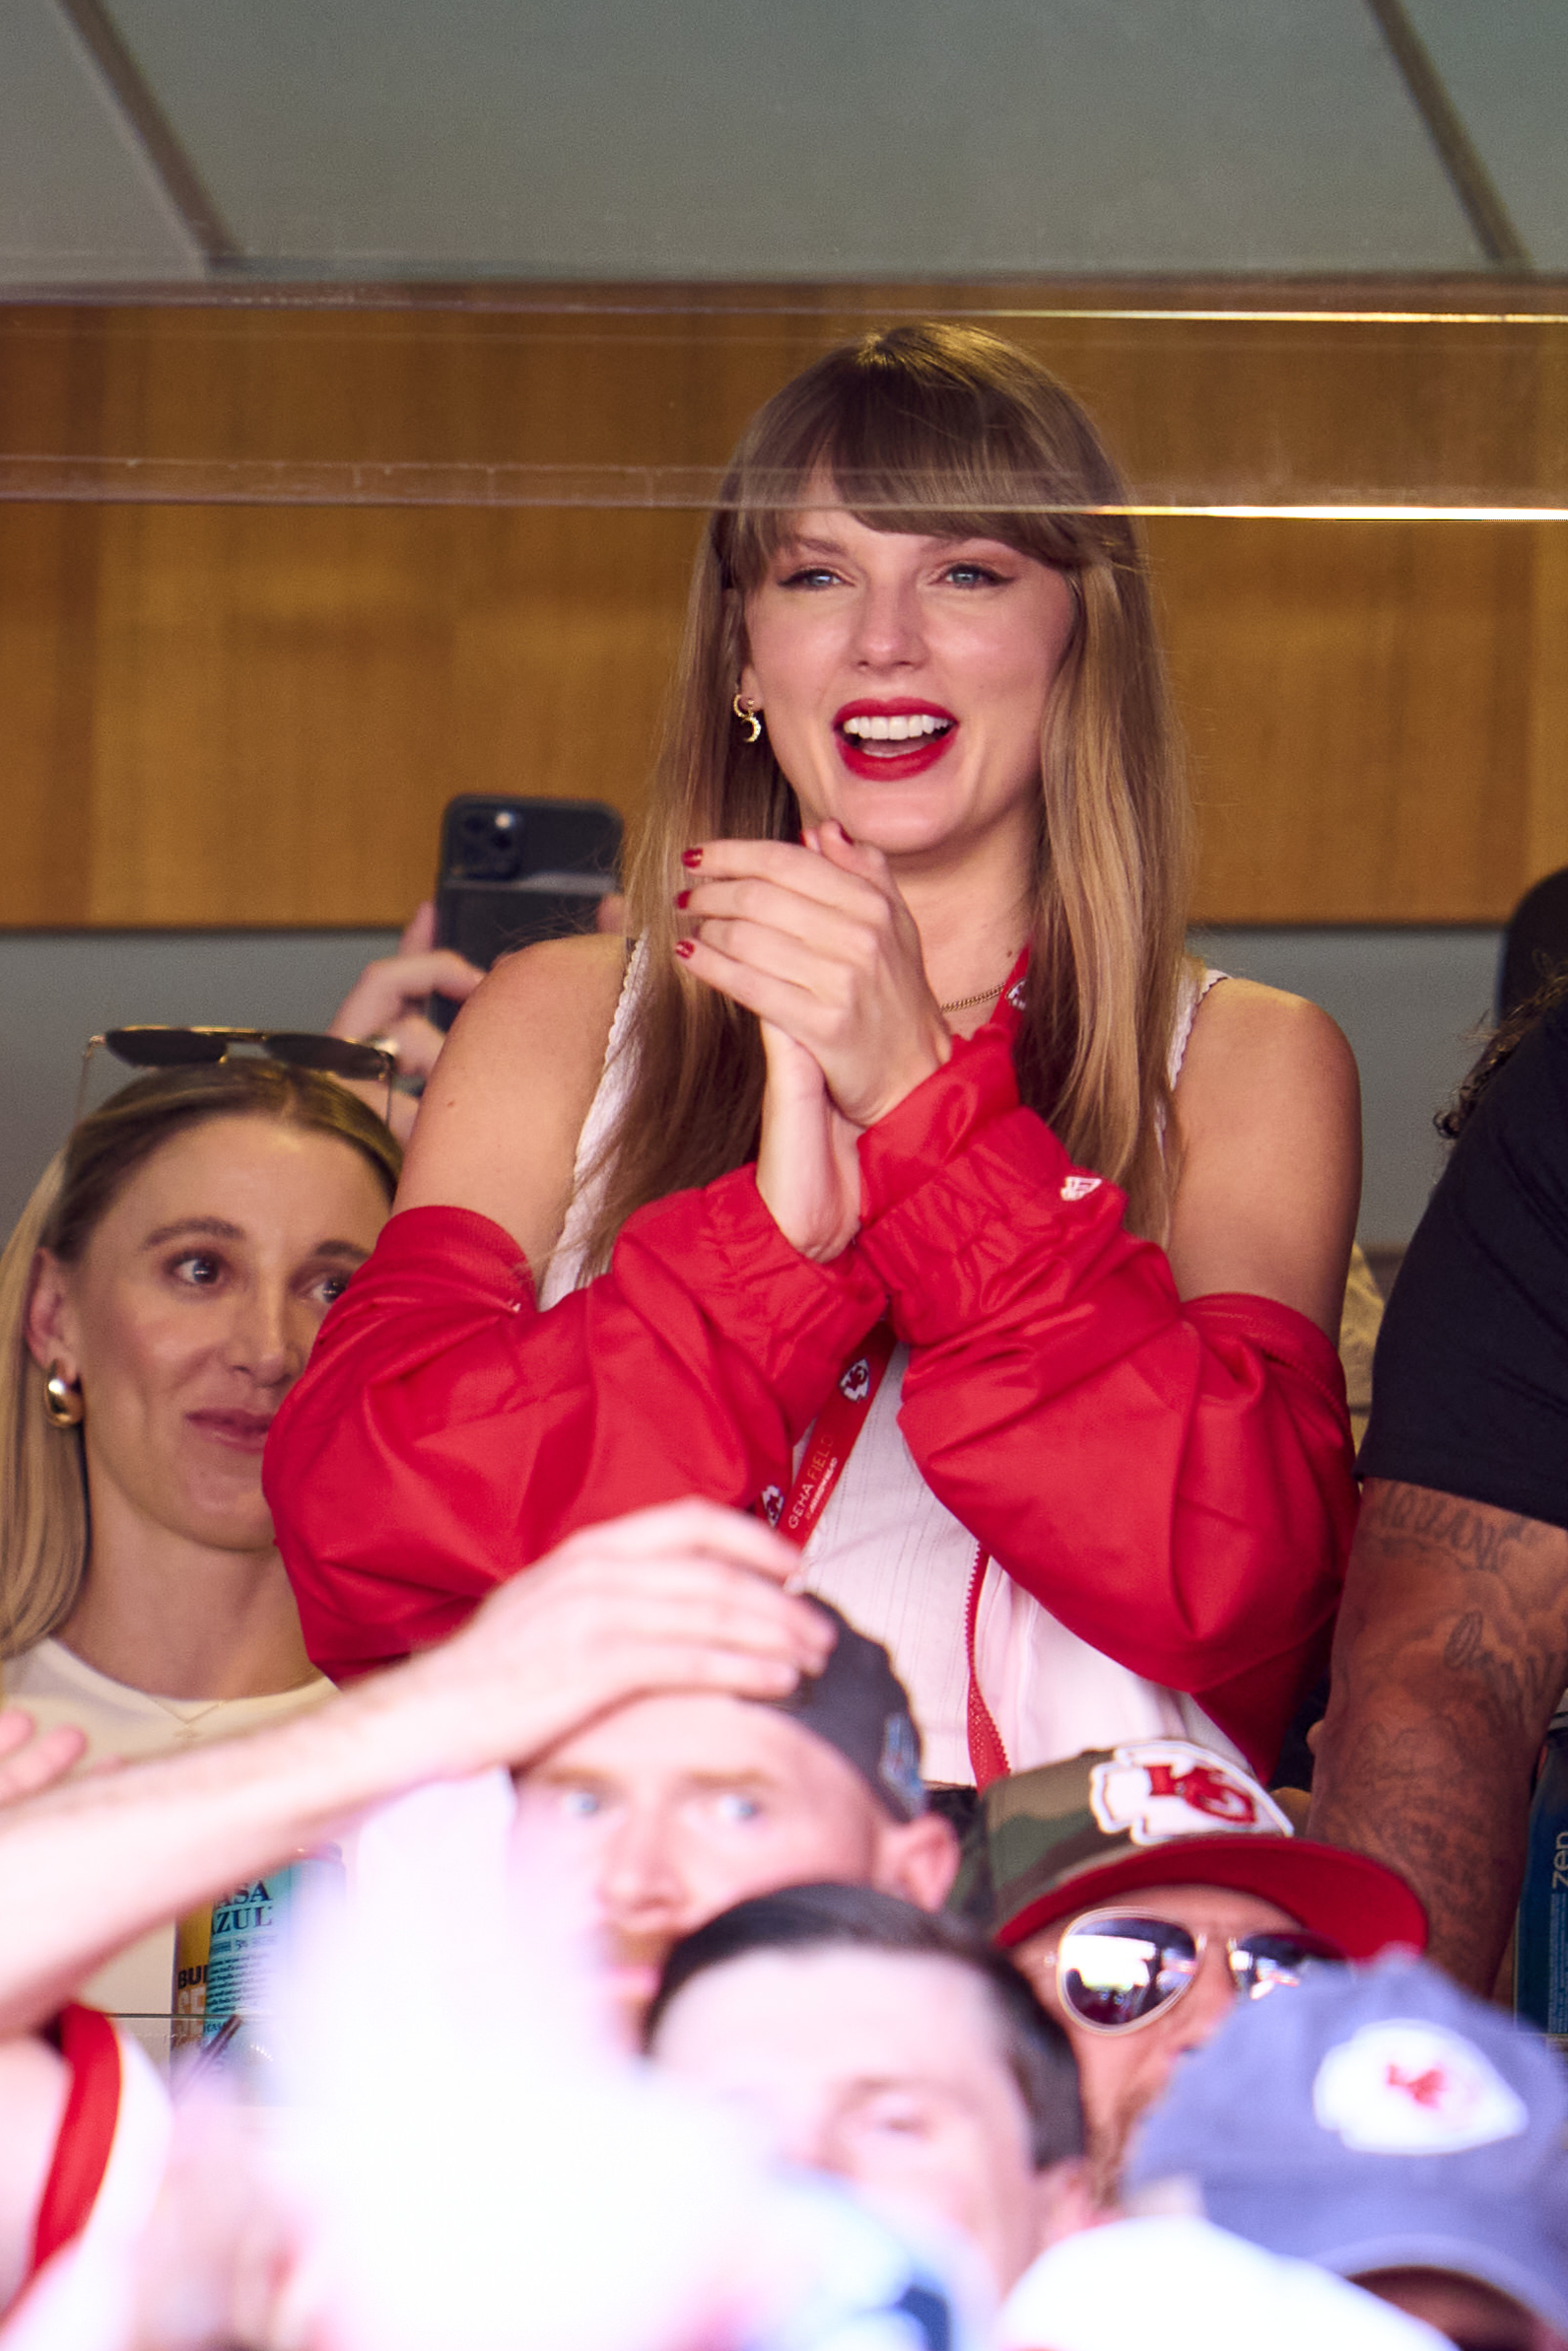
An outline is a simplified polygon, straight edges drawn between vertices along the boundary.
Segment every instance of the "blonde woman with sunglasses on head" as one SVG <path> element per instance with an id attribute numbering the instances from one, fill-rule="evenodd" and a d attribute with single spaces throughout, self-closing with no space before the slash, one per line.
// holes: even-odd
<path id="1" fill-rule="evenodd" d="M 261 1489 L 261 1448 L 279 1403 L 303 1368 L 321 1318 L 375 1242 L 398 1175 L 399 1149 L 381 1121 L 345 1088 L 312 1069 L 255 1060 L 166 1070 L 137 1079 L 78 1124 L 35 1191 L 0 1262 L 0 1691 L 47 1733 L 69 1724 L 85 1734 L 88 1759 L 153 1754 L 257 1726 L 328 1694 L 307 1655 Z M 124 1957 L 94 1989 L 104 2004 L 126 2011 L 169 2011 L 172 1938 L 168 1932 Z"/>
<path id="2" fill-rule="evenodd" d="M 1078 405 L 1026 356 L 975 328 L 905 325 L 829 353 L 771 400 L 746 432 L 703 539 L 667 739 L 629 895 L 630 968 L 608 940 L 541 945 L 500 967 L 463 1011 L 425 1099 L 394 1222 L 274 1431 L 267 1480 L 313 1656 L 329 1668 L 370 1665 L 448 1630 L 481 1593 L 590 1517 L 690 1491 L 767 1512 L 807 1549 L 804 1580 L 890 1648 L 922 1725 L 926 1776 L 958 1787 L 1117 1737 L 1182 1732 L 1270 1767 L 1284 1722 L 1325 1652 L 1355 1505 L 1336 1335 L 1360 1176 L 1355 1068 L 1341 1036 L 1312 1005 L 1195 968 L 1185 952 L 1189 825 L 1143 557 L 1123 485 Z"/>

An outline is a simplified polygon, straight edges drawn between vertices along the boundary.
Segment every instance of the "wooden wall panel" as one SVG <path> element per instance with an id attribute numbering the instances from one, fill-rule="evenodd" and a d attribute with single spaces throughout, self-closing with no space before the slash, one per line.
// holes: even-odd
<path id="1" fill-rule="evenodd" d="M 0 506 L 0 925 L 388 925 L 429 886 L 440 806 L 456 790 L 529 790 L 607 796 L 636 816 L 679 623 L 697 514 L 671 509 L 367 504 L 139 504 L 62 496 Z M 1539 872 L 1568 860 L 1568 523 L 1248 520 L 1164 516 L 1149 526 L 1204 827 L 1198 913 L 1212 922 L 1493 922 Z M 237 497 L 394 495 L 408 478 L 366 473 L 376 465 L 716 465 L 754 402 L 879 300 L 801 296 L 793 314 L 751 314 L 709 294 L 711 315 L 589 316 L 537 302 L 533 311 L 0 308 L 0 487 L 50 458 L 55 490 L 81 490 L 83 458 L 226 466 Z M 1139 482 L 1198 499 L 1382 493 L 1402 481 L 1568 504 L 1568 374 L 1557 330 L 1035 318 L 998 319 L 1087 396 Z"/>
<path id="2" fill-rule="evenodd" d="M 1531 880 L 1568 864 L 1568 529 L 1561 526 L 1533 533 L 1530 673 L 1527 695 L 1529 787 L 1520 865 Z"/>
<path id="3" fill-rule="evenodd" d="M 0 705 L 8 714 L 0 759 L 0 820 L 14 846 L 0 864 L 0 921 L 9 926 L 352 925 L 392 923 L 431 887 L 441 807 L 462 789 L 602 795 L 635 813 L 678 631 L 696 518 L 678 514 L 610 513 L 584 532 L 570 513 L 119 507 L 0 509 Z M 95 566 L 66 559 L 85 539 Z"/>
<path id="4" fill-rule="evenodd" d="M 1444 923 L 1500 920 L 1522 892 L 1541 846 L 1532 835 L 1532 713 L 1535 666 L 1534 555 L 1565 525 L 1160 520 L 1150 530 L 1200 817 L 1199 910 L 1214 922 Z"/>

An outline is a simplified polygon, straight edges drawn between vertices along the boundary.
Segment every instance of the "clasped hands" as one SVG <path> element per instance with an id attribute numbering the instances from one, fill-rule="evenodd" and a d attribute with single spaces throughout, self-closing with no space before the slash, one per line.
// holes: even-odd
<path id="1" fill-rule="evenodd" d="M 880 851 L 856 844 L 832 820 L 805 829 L 802 844 L 717 840 L 686 853 L 688 879 L 676 902 L 691 929 L 676 948 L 691 975 L 758 1015 L 768 1064 L 756 1182 L 780 1229 L 802 1254 L 821 1263 L 835 1258 L 853 1238 L 860 1222 L 857 1139 L 950 1058 L 952 1039 L 926 980 L 919 932 Z"/>

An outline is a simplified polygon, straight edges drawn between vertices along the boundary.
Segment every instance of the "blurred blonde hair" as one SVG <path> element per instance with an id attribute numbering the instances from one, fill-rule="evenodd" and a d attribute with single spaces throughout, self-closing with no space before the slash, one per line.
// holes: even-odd
<path id="1" fill-rule="evenodd" d="M 821 483 L 865 524 L 886 531 L 997 538 L 1065 576 L 1077 612 L 1045 718 L 1038 834 L 1031 884 L 1031 968 L 1015 1056 L 1021 1099 L 1050 1123 L 1071 1156 L 1125 1189 L 1132 1228 L 1163 1238 L 1172 1179 L 1168 1060 L 1184 972 L 1192 824 L 1141 542 L 1122 481 L 1083 409 L 1024 353 L 980 329 L 923 323 L 871 334 L 830 352 L 767 402 L 741 440 L 700 549 L 653 798 L 630 884 L 630 930 L 647 942 L 647 980 L 632 1015 L 630 1095 L 591 1179 L 601 1189 L 586 1263 L 601 1268 L 626 1217 L 653 1198 L 710 1182 L 756 1154 L 765 1074 L 757 1019 L 714 991 L 684 982 L 673 954 L 680 851 L 707 838 L 796 838 L 799 808 L 766 737 L 748 745 L 729 708 L 746 656 L 745 606 L 803 505 L 821 502 Z"/>
<path id="2" fill-rule="evenodd" d="M 91 1537 L 85 1455 L 80 1428 L 58 1429 L 45 1415 L 45 1369 L 34 1360 L 27 1340 L 27 1319 L 41 1249 L 74 1265 L 132 1173 L 174 1136 L 219 1116 L 262 1116 L 347 1141 L 369 1161 L 391 1201 L 402 1161 L 399 1146 L 381 1120 L 346 1089 L 317 1072 L 258 1059 L 164 1072 L 135 1080 L 79 1123 L 39 1179 L 0 1258 L 0 1658 L 13 1656 L 53 1632 L 72 1614 L 86 1573 Z"/>
<path id="3" fill-rule="evenodd" d="M 80 1587 L 87 1556 L 88 1516 L 82 1447 L 76 1433 L 54 1429 L 45 1413 L 45 1370 L 32 1357 L 25 1329 L 38 1252 L 64 1179 L 65 1152 L 56 1152 L 30 1199 L 0 1260 L 0 1333 L 4 1334 L 5 1358 L 0 1374 L 0 1657 L 14 1654 L 50 1632 L 70 1612 Z"/>

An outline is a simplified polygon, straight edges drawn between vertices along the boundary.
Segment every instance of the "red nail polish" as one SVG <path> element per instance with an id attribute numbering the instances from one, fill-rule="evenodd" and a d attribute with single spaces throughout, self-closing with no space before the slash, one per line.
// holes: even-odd
<path id="1" fill-rule="evenodd" d="M 701 865 L 703 851 L 699 848 L 687 848 L 681 852 L 681 863 L 688 868 L 694 869 Z"/>
<path id="2" fill-rule="evenodd" d="M 689 904 L 692 893 L 689 888 L 680 890 L 675 896 L 674 904 L 677 909 L 683 909 Z"/>
<path id="3" fill-rule="evenodd" d="M 689 959 L 694 952 L 695 942 L 687 938 L 676 942 L 674 950 L 676 956 L 682 959 Z"/>

